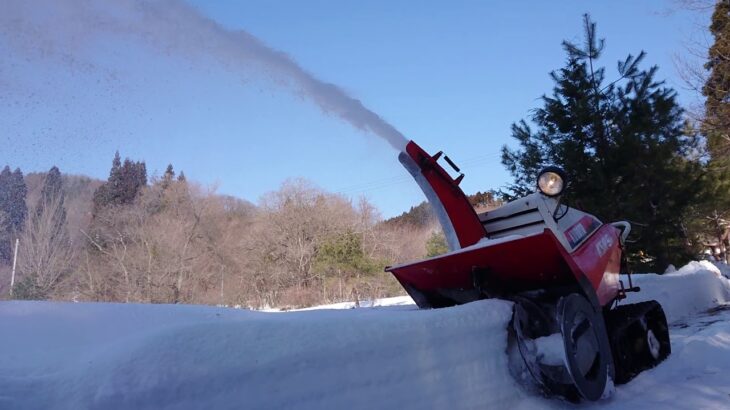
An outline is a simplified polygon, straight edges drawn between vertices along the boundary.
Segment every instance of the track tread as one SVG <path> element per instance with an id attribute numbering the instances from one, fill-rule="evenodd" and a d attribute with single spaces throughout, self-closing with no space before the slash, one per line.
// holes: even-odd
<path id="1" fill-rule="evenodd" d="M 639 303 L 618 306 L 604 314 L 614 361 L 615 375 L 614 383 L 623 384 L 628 382 L 641 372 L 655 366 L 666 358 L 671 352 L 671 348 L 666 317 L 659 303 L 653 300 Z M 655 359 L 650 355 L 646 342 L 646 330 L 651 328 L 661 343 L 661 348 L 659 358 Z"/>

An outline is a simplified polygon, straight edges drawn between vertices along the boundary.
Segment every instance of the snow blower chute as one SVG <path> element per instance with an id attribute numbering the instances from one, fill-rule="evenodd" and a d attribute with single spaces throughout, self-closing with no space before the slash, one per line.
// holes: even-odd
<path id="1" fill-rule="evenodd" d="M 446 254 L 415 262 L 387 267 L 421 308 L 440 308 L 488 298 L 508 299 L 514 302 L 514 312 L 510 327 L 510 347 L 519 359 L 522 374 L 529 374 L 545 392 L 561 395 L 571 400 L 597 400 L 602 396 L 609 382 L 625 383 L 641 371 L 654 366 L 670 354 L 670 346 L 667 322 L 661 306 L 655 301 L 634 304 L 618 305 L 628 292 L 641 290 L 619 280 L 624 242 L 631 228 L 628 222 L 603 223 L 593 216 L 560 203 L 560 196 L 566 185 L 565 175 L 559 168 L 548 167 L 539 174 L 537 192 L 478 215 L 459 186 L 464 174 L 454 179 L 438 162 L 443 153 L 431 156 L 411 140 L 398 158 L 423 190 L 442 226 L 450 251 Z M 558 342 L 559 358 L 547 357 L 545 344 Z M 459 168 L 445 155 L 444 160 L 459 174 Z"/>

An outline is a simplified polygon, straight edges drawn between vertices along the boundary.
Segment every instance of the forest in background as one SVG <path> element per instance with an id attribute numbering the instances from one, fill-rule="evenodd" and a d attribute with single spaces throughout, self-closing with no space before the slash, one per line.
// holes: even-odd
<path id="1" fill-rule="evenodd" d="M 0 294 L 11 298 L 158 303 L 193 303 L 266 307 L 301 307 L 347 300 L 360 300 L 404 294 L 401 287 L 383 268 L 388 265 L 446 252 L 446 244 L 427 203 L 423 203 L 397 217 L 383 221 L 375 207 L 364 199 L 354 202 L 338 194 L 329 193 L 300 178 L 289 180 L 254 204 L 240 199 L 218 194 L 177 174 L 171 164 L 162 176 L 148 179 L 145 164 L 115 155 L 107 182 L 76 175 L 62 175 L 55 166 L 47 173 L 23 174 L 6 168 L 0 175 L 0 206 L 3 224 Z M 495 202 L 492 193 L 479 193 L 470 197 L 480 209 Z M 20 243 L 12 296 L 9 289 L 15 238 Z"/>

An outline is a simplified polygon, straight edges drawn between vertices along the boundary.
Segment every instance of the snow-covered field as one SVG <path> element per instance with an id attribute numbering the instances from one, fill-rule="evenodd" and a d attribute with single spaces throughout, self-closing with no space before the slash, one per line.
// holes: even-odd
<path id="1" fill-rule="evenodd" d="M 617 389 L 612 398 L 596 403 L 573 405 L 560 400 L 544 398 L 516 384 L 507 368 L 507 326 L 511 313 L 511 304 L 498 300 L 482 301 L 448 309 L 419 310 L 405 298 L 377 301 L 374 307 L 351 309 L 352 305 L 340 304 L 313 310 L 279 313 L 196 306 L 30 302 L 1 302 L 0 312 L 0 409 L 260 409 L 387 409 L 466 409 L 471 408 L 524 409 L 590 407 L 601 408 L 730 408 L 730 284 L 711 263 L 693 263 L 672 274 L 633 276 L 643 292 L 631 300 L 654 298 L 663 304 L 672 323 L 672 354 L 667 361 Z"/>

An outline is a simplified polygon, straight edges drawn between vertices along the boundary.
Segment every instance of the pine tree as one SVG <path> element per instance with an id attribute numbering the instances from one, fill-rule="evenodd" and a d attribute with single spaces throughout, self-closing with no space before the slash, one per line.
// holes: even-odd
<path id="1" fill-rule="evenodd" d="M 169 186 L 173 181 L 175 177 L 175 173 L 172 164 L 168 164 L 166 170 L 163 175 L 161 183 L 163 188 L 163 189 L 169 187 Z"/>
<path id="2" fill-rule="evenodd" d="M 642 70 L 639 66 L 645 55 L 644 51 L 618 62 L 618 79 L 607 83 L 605 69 L 596 65 L 605 43 L 597 38 L 595 25 L 586 14 L 584 18 L 585 40 L 581 46 L 566 41 L 562 45 L 568 56 L 566 66 L 550 74 L 555 84 L 552 95 L 543 97 L 543 106 L 535 110 L 531 118 L 536 130 L 524 120 L 512 125 L 513 136 L 521 146 L 516 151 L 503 146 L 502 162 L 516 179 L 509 193 L 513 196 L 534 192 L 536 174 L 543 166 L 554 164 L 565 168 L 570 183 L 565 196 L 566 203 L 593 213 L 606 222 L 625 219 L 632 221 L 640 236 L 632 251 L 633 257 L 647 268 L 663 270 L 669 263 L 682 264 L 695 253 L 685 224 L 703 189 L 703 170 L 698 160 L 690 159 L 689 155 L 695 147 L 693 137 L 686 135 L 681 109 L 675 100 L 676 92 L 654 78 L 658 67 Z"/>

